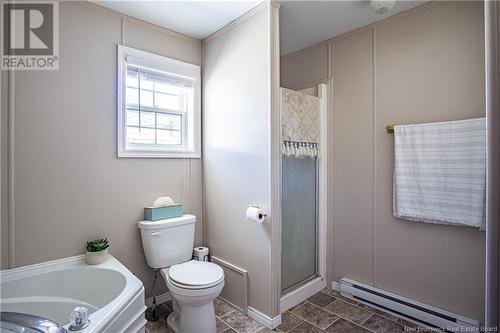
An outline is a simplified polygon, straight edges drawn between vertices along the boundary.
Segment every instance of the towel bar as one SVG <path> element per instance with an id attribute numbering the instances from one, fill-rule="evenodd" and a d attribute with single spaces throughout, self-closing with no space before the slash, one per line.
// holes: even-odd
<path id="1" fill-rule="evenodd" d="M 387 125 L 386 128 L 388 134 L 394 134 L 394 127 L 395 125 L 393 124 L 389 124 L 391 125 Z"/>

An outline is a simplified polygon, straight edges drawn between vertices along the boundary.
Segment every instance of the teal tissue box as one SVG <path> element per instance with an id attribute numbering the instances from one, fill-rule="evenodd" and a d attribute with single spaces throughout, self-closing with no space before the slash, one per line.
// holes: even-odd
<path id="1" fill-rule="evenodd" d="M 144 207 L 144 220 L 155 221 L 177 217 L 181 217 L 183 214 L 182 204 L 177 204 L 173 205 L 160 207 Z"/>

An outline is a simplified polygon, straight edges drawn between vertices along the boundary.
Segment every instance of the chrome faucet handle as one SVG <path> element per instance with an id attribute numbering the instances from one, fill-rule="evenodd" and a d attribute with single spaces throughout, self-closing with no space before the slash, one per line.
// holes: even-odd
<path id="1" fill-rule="evenodd" d="M 0 328 L 10 331 L 15 332 L 29 332 L 52 333 L 67 333 L 63 326 L 47 318 L 42 317 L 28 314 L 12 312 L 0 312 Z"/>
<path id="2" fill-rule="evenodd" d="M 69 327 L 70 331 L 78 331 L 83 329 L 90 325 L 90 321 L 88 318 L 88 309 L 85 307 L 77 307 L 71 312 L 70 319 L 70 325 Z"/>

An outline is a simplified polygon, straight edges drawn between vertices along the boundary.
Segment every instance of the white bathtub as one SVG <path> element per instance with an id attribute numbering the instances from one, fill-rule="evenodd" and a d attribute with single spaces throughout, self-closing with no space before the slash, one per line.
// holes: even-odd
<path id="1" fill-rule="evenodd" d="M 84 255 L 12 269 L 0 272 L 0 285 L 1 290 L 0 307 L 1 311 L 7 311 L 31 314 L 45 317 L 57 322 L 68 329 L 70 312 L 77 306 L 86 306 L 89 311 L 91 324 L 86 328 L 78 332 L 86 333 L 95 332 L 108 332 L 112 333 L 127 332 L 143 332 L 146 321 L 144 317 L 145 305 L 143 283 L 124 266 L 112 256 L 103 264 L 91 266 L 85 264 Z"/>

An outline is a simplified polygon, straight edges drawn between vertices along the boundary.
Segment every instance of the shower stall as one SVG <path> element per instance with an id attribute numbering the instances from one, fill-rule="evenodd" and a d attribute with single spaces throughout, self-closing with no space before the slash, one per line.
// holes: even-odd
<path id="1" fill-rule="evenodd" d="M 322 190 L 324 169 L 325 152 L 322 145 L 323 131 L 322 122 L 326 93 L 326 85 L 319 85 L 316 96 L 284 88 L 281 88 L 281 119 L 282 159 L 281 168 L 282 186 L 281 205 L 282 209 L 281 232 L 281 310 L 291 307 L 325 287 L 324 270 L 323 260 L 325 243 L 322 239 L 325 227 Z"/>

